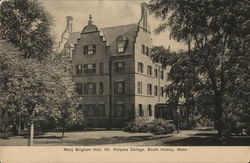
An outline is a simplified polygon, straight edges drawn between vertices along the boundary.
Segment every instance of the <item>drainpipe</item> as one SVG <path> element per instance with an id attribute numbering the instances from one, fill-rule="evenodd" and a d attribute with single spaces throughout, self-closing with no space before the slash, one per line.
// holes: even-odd
<path id="1" fill-rule="evenodd" d="M 108 129 L 111 129 L 112 127 L 112 114 L 113 110 L 112 101 L 112 91 L 113 93 L 112 89 L 113 91 L 112 86 L 112 64 L 111 57 L 110 55 L 109 66 L 109 84 L 110 88 L 109 103 L 109 124 Z"/>

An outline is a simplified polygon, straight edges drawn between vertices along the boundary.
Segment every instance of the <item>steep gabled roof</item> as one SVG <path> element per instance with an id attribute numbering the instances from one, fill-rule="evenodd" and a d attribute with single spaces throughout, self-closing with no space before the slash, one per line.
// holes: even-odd
<path id="1" fill-rule="evenodd" d="M 100 30 L 102 31 L 105 39 L 107 43 L 107 45 L 111 45 L 114 41 L 115 42 L 117 37 L 121 35 L 121 36 L 125 36 L 130 42 L 134 42 L 135 37 L 138 26 L 138 24 L 128 24 L 130 25 L 126 25 L 111 27 L 101 28 Z M 69 38 L 67 42 L 73 45 L 77 43 L 77 39 L 80 38 L 80 33 L 82 32 L 75 32 L 71 33 Z"/>
<path id="2" fill-rule="evenodd" d="M 121 36 L 125 36 L 130 42 L 134 42 L 136 40 L 134 40 L 136 33 L 138 25 L 139 24 L 128 24 L 130 25 L 126 25 L 113 27 L 102 28 L 101 31 L 102 31 L 107 42 L 107 45 L 111 45 L 115 40 L 116 42 L 116 38 L 121 35 Z"/>

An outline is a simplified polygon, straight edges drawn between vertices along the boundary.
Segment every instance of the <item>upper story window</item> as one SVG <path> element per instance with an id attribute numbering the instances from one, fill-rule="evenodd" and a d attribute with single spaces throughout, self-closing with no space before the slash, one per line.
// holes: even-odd
<path id="1" fill-rule="evenodd" d="M 160 78 L 163 79 L 164 79 L 164 71 L 160 71 Z"/>
<path id="2" fill-rule="evenodd" d="M 138 63 L 138 73 L 143 73 L 144 71 L 144 67 L 143 63 L 139 62 Z"/>
<path id="3" fill-rule="evenodd" d="M 145 54 L 145 45 L 143 43 L 141 46 L 141 53 L 144 54 Z"/>
<path id="4" fill-rule="evenodd" d="M 104 73 L 103 68 L 103 63 L 99 63 L 99 74 L 103 74 Z"/>
<path id="5" fill-rule="evenodd" d="M 115 94 L 124 94 L 125 92 L 125 85 L 124 81 L 116 81 L 114 84 L 114 90 Z"/>
<path id="6" fill-rule="evenodd" d="M 100 82 L 99 85 L 99 94 L 103 94 L 104 90 L 103 86 L 103 82 Z"/>
<path id="7" fill-rule="evenodd" d="M 152 95 L 152 84 L 147 84 L 147 93 L 148 95 Z"/>
<path id="8" fill-rule="evenodd" d="M 91 55 L 96 53 L 96 45 L 86 45 L 88 46 L 84 46 L 84 55 Z"/>
<path id="9" fill-rule="evenodd" d="M 138 82 L 137 85 L 137 92 L 138 94 L 142 94 L 142 82 Z"/>
<path id="10" fill-rule="evenodd" d="M 95 74 L 96 72 L 96 64 L 84 64 L 84 74 Z"/>
<path id="11" fill-rule="evenodd" d="M 84 86 L 84 94 L 96 94 L 96 83 L 85 83 Z"/>
<path id="12" fill-rule="evenodd" d="M 151 76 L 152 74 L 152 66 L 148 65 L 147 68 L 147 74 Z"/>
<path id="13" fill-rule="evenodd" d="M 157 96 L 158 96 L 158 87 L 156 86 L 154 86 L 154 95 Z"/>
<path id="14" fill-rule="evenodd" d="M 164 89 L 165 88 L 161 87 L 161 96 L 164 97 Z"/>
<path id="15" fill-rule="evenodd" d="M 122 53 L 125 52 L 127 44 L 128 41 L 126 37 L 122 36 L 118 36 L 116 40 L 117 44 L 117 51 L 118 53 Z"/>
<path id="16" fill-rule="evenodd" d="M 154 69 L 154 75 L 156 79 L 158 76 L 158 70 L 156 69 Z"/>
<path id="17" fill-rule="evenodd" d="M 115 65 L 115 72 L 124 72 L 125 70 L 125 62 L 116 62 Z"/>
<path id="18" fill-rule="evenodd" d="M 76 74 L 78 75 L 82 74 L 82 65 L 76 65 Z"/>
<path id="19" fill-rule="evenodd" d="M 82 93 L 82 83 L 76 83 L 76 94 L 77 92 L 80 96 Z"/>
<path id="20" fill-rule="evenodd" d="M 146 47 L 146 54 L 148 57 L 149 53 L 149 47 Z"/>

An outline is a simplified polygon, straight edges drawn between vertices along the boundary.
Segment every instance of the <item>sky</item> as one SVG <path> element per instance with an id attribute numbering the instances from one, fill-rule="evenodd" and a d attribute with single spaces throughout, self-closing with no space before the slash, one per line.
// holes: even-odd
<path id="1" fill-rule="evenodd" d="M 57 39 L 60 38 L 61 33 L 65 30 L 66 24 L 66 16 L 72 16 L 74 20 L 73 21 L 73 32 L 82 31 L 83 27 L 86 26 L 90 15 L 91 14 L 95 25 L 99 28 L 115 26 L 137 23 L 139 21 L 141 13 L 141 8 L 140 4 L 145 0 L 39 0 L 44 7 L 52 16 L 54 20 L 52 32 L 56 37 Z M 164 45 L 167 49 L 170 45 L 171 50 L 176 50 L 185 49 L 188 47 L 182 43 L 177 42 L 169 39 L 169 31 L 159 34 L 155 34 L 154 31 L 161 22 L 161 20 L 157 19 L 153 15 L 149 15 L 148 18 L 149 23 L 152 33 L 153 45 Z"/>

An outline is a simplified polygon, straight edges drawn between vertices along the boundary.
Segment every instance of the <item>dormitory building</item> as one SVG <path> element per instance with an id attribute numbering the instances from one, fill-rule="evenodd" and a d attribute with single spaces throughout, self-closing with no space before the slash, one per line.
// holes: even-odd
<path id="1" fill-rule="evenodd" d="M 146 5 L 143 3 L 141 6 L 141 18 L 137 23 L 133 24 L 103 28 L 99 28 L 94 24 L 93 19 L 90 15 L 86 26 L 79 32 L 73 32 L 72 29 L 73 18 L 69 16 L 66 17 L 67 21 L 66 29 L 63 33 L 59 44 L 59 48 L 63 53 L 72 57 L 73 73 L 72 71 L 73 80 L 76 85 L 76 91 L 81 100 L 78 108 L 83 110 L 86 121 L 86 127 L 106 127 L 111 125 L 111 127 L 123 127 L 126 122 L 136 118 L 144 118 L 150 121 L 154 119 L 163 116 L 167 119 L 172 119 L 173 112 L 171 108 L 166 104 L 167 98 L 164 92 L 164 87 L 168 82 L 167 71 L 163 69 L 159 63 L 153 63 L 148 54 L 150 48 L 152 48 L 152 41 L 150 28 L 148 22 L 148 13 Z"/>

